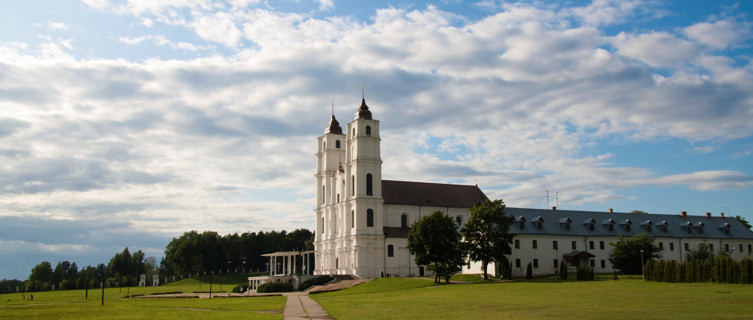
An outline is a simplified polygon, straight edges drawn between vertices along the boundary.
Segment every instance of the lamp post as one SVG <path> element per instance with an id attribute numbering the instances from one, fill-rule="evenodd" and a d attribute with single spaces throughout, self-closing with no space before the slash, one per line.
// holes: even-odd
<path id="1" fill-rule="evenodd" d="M 641 264 L 642 278 L 644 282 L 645 280 L 645 273 L 644 269 L 643 256 L 644 251 L 642 248 L 640 251 L 641 260 Z"/>

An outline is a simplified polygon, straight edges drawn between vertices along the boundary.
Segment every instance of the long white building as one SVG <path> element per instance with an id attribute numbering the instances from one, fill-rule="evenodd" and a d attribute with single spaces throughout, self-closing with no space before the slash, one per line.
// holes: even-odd
<path id="1" fill-rule="evenodd" d="M 486 200 L 486 196 L 477 186 L 382 180 L 380 150 L 379 120 L 374 120 L 364 98 L 354 117 L 344 131 L 333 114 L 323 134 L 318 140 L 316 183 L 317 199 L 315 214 L 315 274 L 350 274 L 363 278 L 375 278 L 385 276 L 416 276 L 425 274 L 423 266 L 415 265 L 415 257 L 409 254 L 407 247 L 407 235 L 411 224 L 423 216 L 438 210 L 453 216 L 460 228 L 468 219 L 470 208 Z M 597 272 L 612 272 L 608 258 L 612 242 L 617 241 L 617 237 L 648 233 L 655 237 L 662 248 L 662 259 L 681 260 L 688 251 L 697 248 L 700 243 L 708 243 L 716 253 L 724 251 L 736 259 L 753 256 L 753 233 L 734 218 L 703 216 L 644 214 L 506 208 L 506 213 L 516 218 L 510 231 L 515 234 L 512 253 L 508 258 L 513 264 L 513 276 L 524 276 L 527 263 L 532 263 L 535 275 L 555 274 L 562 258 L 572 265 L 590 265 Z M 470 263 L 463 272 L 481 273 L 480 263 Z M 494 266 L 490 266 L 489 271 L 494 272 Z"/>

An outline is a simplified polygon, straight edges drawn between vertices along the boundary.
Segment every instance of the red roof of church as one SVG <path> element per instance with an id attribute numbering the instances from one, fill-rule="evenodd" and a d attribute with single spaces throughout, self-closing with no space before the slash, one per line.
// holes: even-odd
<path id="1" fill-rule="evenodd" d="M 464 185 L 432 183 L 382 180 L 382 193 L 385 204 L 412 205 L 425 206 L 465 208 L 470 208 L 477 204 L 483 203 L 488 199 L 484 193 L 475 185 Z"/>

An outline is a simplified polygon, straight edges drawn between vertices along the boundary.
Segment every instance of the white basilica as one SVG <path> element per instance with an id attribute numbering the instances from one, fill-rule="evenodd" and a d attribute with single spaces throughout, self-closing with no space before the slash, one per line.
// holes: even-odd
<path id="1" fill-rule="evenodd" d="M 375 278 L 385 276 L 419 276 L 424 274 L 424 267 L 416 265 L 407 248 L 407 237 L 410 226 L 421 217 L 438 210 L 454 218 L 460 227 L 468 220 L 470 208 L 488 199 L 477 186 L 382 180 L 380 150 L 379 120 L 374 120 L 364 98 L 353 119 L 344 132 L 333 115 L 322 136 L 318 138 L 316 185 L 317 190 L 314 274 L 337 274 L 354 275 L 361 278 Z M 653 236 L 662 250 L 662 260 L 682 260 L 687 253 L 705 243 L 716 254 L 723 252 L 736 259 L 753 258 L 753 233 L 734 218 L 721 216 L 690 216 L 683 211 L 680 215 L 603 212 L 515 208 L 506 207 L 506 214 L 514 216 L 515 222 L 509 231 L 515 235 L 512 254 L 508 256 L 514 277 L 525 275 L 526 264 L 532 264 L 534 273 L 540 275 L 557 273 L 560 259 L 564 259 L 573 270 L 578 266 L 591 266 L 597 273 L 613 271 L 608 259 L 612 243 L 620 236 L 631 236 L 646 232 Z M 463 271 L 467 273 L 481 273 L 480 264 L 471 262 Z M 490 266 L 489 271 L 494 274 L 494 266 Z"/>
<path id="2" fill-rule="evenodd" d="M 416 266 L 414 257 L 407 250 L 407 236 L 410 225 L 424 215 L 440 210 L 454 217 L 460 224 L 468 220 L 470 207 L 488 199 L 477 186 L 440 184 L 382 180 L 380 150 L 379 121 L 373 118 L 364 98 L 353 119 L 344 132 L 333 115 L 322 136 L 318 138 L 317 167 L 317 193 L 315 241 L 315 274 L 349 274 L 364 278 L 374 278 L 388 275 L 399 276 L 418 276 L 424 273 L 423 266 Z"/>

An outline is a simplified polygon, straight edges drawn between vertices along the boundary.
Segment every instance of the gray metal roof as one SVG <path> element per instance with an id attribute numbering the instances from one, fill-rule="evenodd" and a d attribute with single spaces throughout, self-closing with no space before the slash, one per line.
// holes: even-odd
<path id="1" fill-rule="evenodd" d="M 505 207 L 505 214 L 515 217 L 515 222 L 511 225 L 510 232 L 514 234 L 536 234 L 559 235 L 588 236 L 630 236 L 646 233 L 654 237 L 675 238 L 741 239 L 753 239 L 753 231 L 749 230 L 736 219 L 732 217 L 723 218 L 719 216 L 710 217 L 689 215 L 684 218 L 680 215 L 594 212 L 588 211 L 555 210 Z"/>

